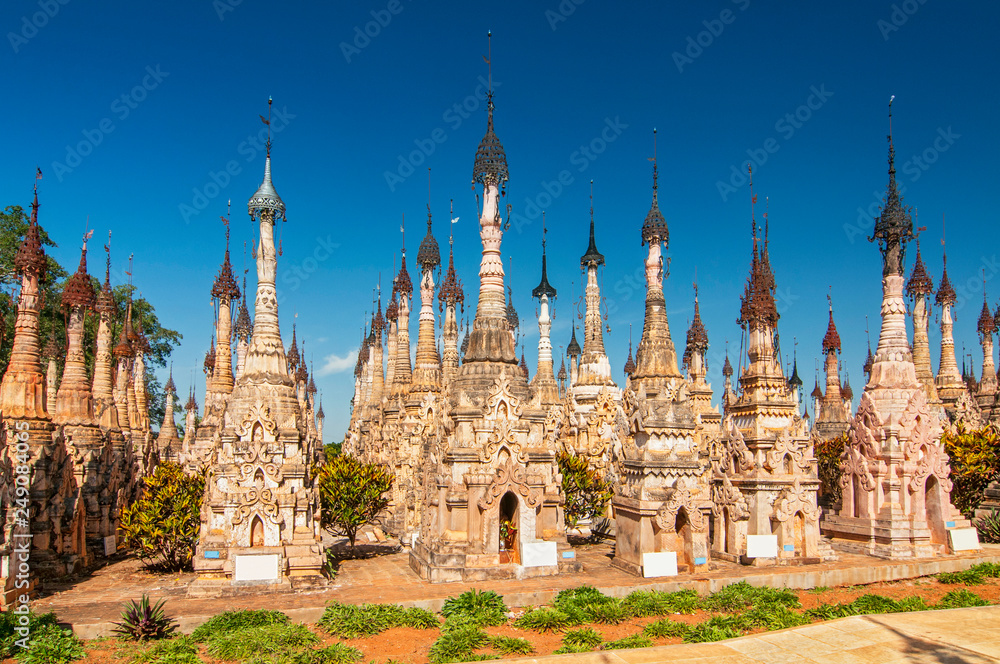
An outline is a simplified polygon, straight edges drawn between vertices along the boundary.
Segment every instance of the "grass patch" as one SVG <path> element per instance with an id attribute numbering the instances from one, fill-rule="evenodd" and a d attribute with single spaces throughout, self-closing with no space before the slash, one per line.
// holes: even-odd
<path id="1" fill-rule="evenodd" d="M 11 611 L 5 611 L 0 614 L 0 658 L 6 658 L 14 656 L 15 648 L 15 641 L 22 637 L 14 630 L 19 626 L 19 616 Z M 48 625 L 55 626 L 57 621 L 55 613 L 37 614 L 33 612 L 28 612 L 28 633 L 34 635 L 44 626 Z M 24 651 L 19 646 L 16 651 Z"/>
<path id="2" fill-rule="evenodd" d="M 583 648 L 587 650 L 573 650 L 567 652 L 582 652 L 589 651 L 598 646 L 603 642 L 603 636 L 591 628 L 581 628 L 567 631 L 563 636 L 562 643 L 564 647 Z"/>
<path id="3" fill-rule="evenodd" d="M 454 616 L 463 615 L 472 618 L 482 626 L 494 626 L 506 623 L 508 609 L 501 596 L 493 591 L 487 591 L 481 592 L 473 589 L 465 592 L 457 597 L 448 598 L 444 603 L 441 612 L 446 619 Z"/>
<path id="4" fill-rule="evenodd" d="M 31 633 L 28 648 L 15 648 L 15 658 L 23 664 L 63 664 L 85 657 L 86 653 L 81 641 L 68 630 L 65 630 L 54 624 L 43 624 L 36 631 Z"/>
<path id="5" fill-rule="evenodd" d="M 375 635 L 393 627 L 402 626 L 424 629 L 438 627 L 440 624 L 435 614 L 420 608 L 406 608 L 393 604 L 367 604 L 359 605 L 332 603 L 325 610 L 318 625 L 330 634 L 344 638 L 352 638 Z"/>
<path id="6" fill-rule="evenodd" d="M 682 637 L 684 643 L 701 643 L 719 641 L 737 637 L 742 635 L 742 631 L 738 628 L 736 620 L 731 616 L 716 616 L 706 621 L 689 627 Z"/>
<path id="7" fill-rule="evenodd" d="M 812 588 L 807 591 L 811 594 L 820 594 L 831 589 L 827 586 L 818 586 L 813 588 Z"/>
<path id="8" fill-rule="evenodd" d="M 619 624 L 632 617 L 634 613 L 620 600 L 614 600 L 606 602 L 589 604 L 584 607 L 583 610 L 590 622 L 613 625 Z"/>
<path id="9" fill-rule="evenodd" d="M 204 642 L 217 635 L 224 635 L 233 631 L 247 628 L 283 624 L 289 624 L 288 616 L 278 611 L 260 610 L 239 610 L 237 611 L 227 611 L 215 616 L 195 629 L 190 638 L 197 642 Z"/>
<path id="10" fill-rule="evenodd" d="M 652 647 L 653 643 L 650 638 L 642 634 L 636 634 L 620 639 L 604 643 L 601 647 L 602 650 L 607 650 L 626 649 Z"/>
<path id="11" fill-rule="evenodd" d="M 263 626 L 246 628 L 223 634 L 217 634 L 208 640 L 207 653 L 216 659 L 245 661 L 250 660 L 267 660 L 269 656 L 287 656 L 292 651 L 313 645 L 319 641 L 318 637 L 302 624 L 272 624 Z"/>
<path id="12" fill-rule="evenodd" d="M 958 589 L 947 593 L 936 606 L 935 608 L 959 608 L 985 606 L 990 603 L 976 594 L 966 589 Z"/>
<path id="13" fill-rule="evenodd" d="M 579 622 L 574 622 L 568 614 L 558 609 L 550 607 L 543 607 L 530 610 L 525 613 L 514 622 L 514 626 L 519 628 L 542 632 L 553 632 L 560 631 Z"/>
<path id="14" fill-rule="evenodd" d="M 148 647 L 141 650 L 133 655 L 129 660 L 131 664 L 200 664 L 201 660 L 197 655 L 198 645 L 189 635 L 180 637 L 159 641 Z"/>
<path id="15" fill-rule="evenodd" d="M 643 629 L 643 633 L 649 637 L 658 638 L 670 638 L 683 637 L 689 628 L 687 624 L 666 619 L 647 624 Z"/>
<path id="16" fill-rule="evenodd" d="M 434 642 L 430 648 L 428 656 L 430 664 L 446 664 L 450 662 L 470 661 L 476 658 L 475 650 L 486 645 L 490 642 L 490 637 L 482 630 L 481 625 L 476 619 L 469 615 L 453 613 L 444 623 L 441 636 Z"/>
<path id="17" fill-rule="evenodd" d="M 490 637 L 489 644 L 493 649 L 505 655 L 527 655 L 534 652 L 534 646 L 526 639 L 517 637 L 501 636 Z"/>
<path id="18" fill-rule="evenodd" d="M 996 578 L 1000 577 L 1000 564 L 996 563 L 983 562 L 972 566 L 968 569 L 956 572 L 945 572 L 937 575 L 937 580 L 942 583 L 948 584 L 982 585 L 987 578 Z"/>
<path id="19" fill-rule="evenodd" d="M 701 608 L 710 611 L 732 613 L 753 605 L 766 604 L 778 604 L 791 608 L 799 608 L 801 605 L 796 594 L 786 589 L 778 589 L 767 587 L 755 587 L 743 581 L 729 585 L 703 599 L 700 604 Z"/>
<path id="20" fill-rule="evenodd" d="M 353 664 L 363 660 L 363 653 L 358 649 L 342 643 L 335 643 L 323 648 L 302 650 L 292 654 L 286 660 L 288 664 Z"/>

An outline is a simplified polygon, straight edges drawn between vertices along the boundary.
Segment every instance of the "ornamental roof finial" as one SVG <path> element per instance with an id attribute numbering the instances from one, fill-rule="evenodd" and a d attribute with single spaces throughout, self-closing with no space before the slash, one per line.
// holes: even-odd
<path id="1" fill-rule="evenodd" d="M 229 200 L 226 217 L 220 217 L 225 227 L 226 242 L 224 260 L 212 287 L 211 294 L 214 299 L 224 299 L 231 302 L 240 298 L 240 289 L 235 280 L 230 261 L 230 224 L 231 202 Z"/>
<path id="2" fill-rule="evenodd" d="M 541 280 L 538 286 L 532 290 L 532 297 L 540 300 L 543 295 L 551 299 L 556 298 L 556 289 L 550 285 L 547 276 L 546 245 L 546 240 L 547 230 L 544 210 L 542 213 L 543 226 L 542 249 L 542 267 Z"/>
<path id="3" fill-rule="evenodd" d="M 581 267 L 598 266 L 604 265 L 605 261 L 604 256 L 596 249 L 595 234 L 595 228 L 593 202 L 593 179 L 590 182 L 591 187 L 590 196 L 590 230 L 588 247 L 586 252 L 581 258 Z"/>
<path id="4" fill-rule="evenodd" d="M 417 257 L 417 262 L 424 271 L 432 270 L 441 264 L 438 244 L 432 234 L 432 217 L 430 205 L 430 168 L 428 168 L 428 174 L 427 233 L 419 247 Z"/>
<path id="5" fill-rule="evenodd" d="M 268 128 L 268 138 L 266 146 L 266 154 L 264 178 L 256 193 L 251 198 L 248 203 L 248 212 L 252 219 L 256 219 L 258 215 L 268 211 L 272 216 L 271 223 L 274 224 L 280 217 L 283 221 L 285 217 L 285 205 L 276 191 L 271 179 L 271 155 L 270 120 L 272 100 L 269 96 L 268 105 L 269 115 L 267 119 L 260 115 L 262 121 Z"/>
<path id="6" fill-rule="evenodd" d="M 887 139 L 889 144 L 888 161 L 889 181 L 881 212 L 875 223 L 873 234 L 869 240 L 878 241 L 883 257 L 883 275 L 902 275 L 905 247 L 905 243 L 914 238 L 912 218 L 909 209 L 903 205 L 896 181 L 896 173 L 894 163 L 895 156 L 891 124 L 893 95 L 889 102 L 889 132 Z"/>
<path id="7" fill-rule="evenodd" d="M 627 358 L 623 368 L 624 373 L 629 377 L 636 369 L 636 365 L 633 358 L 632 347 L 632 326 L 630 322 L 629 327 L 629 350 Z"/>
<path id="8" fill-rule="evenodd" d="M 93 234 L 93 230 L 88 230 L 83 237 L 83 241 L 80 260 L 77 271 L 66 281 L 62 296 L 62 303 L 64 307 L 69 308 L 80 307 L 86 309 L 94 308 L 95 302 L 95 294 L 86 265 L 87 243 Z"/>
<path id="9" fill-rule="evenodd" d="M 949 306 L 954 305 L 957 300 L 957 295 L 947 275 L 947 258 L 945 246 L 944 216 L 942 221 L 943 229 L 943 233 L 941 242 L 943 250 L 943 269 L 942 276 L 935 299 L 935 303 L 939 306 Z"/>
<path id="10" fill-rule="evenodd" d="M 491 54 L 491 39 L 492 35 L 491 30 L 488 34 L 489 46 L 489 57 L 483 56 L 489 70 L 489 75 L 487 99 L 488 120 L 486 133 L 480 143 L 475 158 L 472 182 L 499 187 L 503 194 L 505 185 L 509 179 L 506 157 L 501 143 L 494 132 L 493 119 L 494 104 L 493 100 Z"/>
<path id="11" fill-rule="evenodd" d="M 666 246 L 669 242 L 669 230 L 666 222 L 658 206 L 658 172 L 656 152 L 656 128 L 653 129 L 654 156 L 649 160 L 653 162 L 653 191 L 651 207 L 642 226 L 642 245 L 662 242 Z"/>
<path id="12" fill-rule="evenodd" d="M 451 305 L 460 304 L 462 313 L 464 313 L 464 293 L 454 268 L 453 249 L 453 233 L 454 225 L 459 219 L 453 215 L 453 199 L 450 206 L 449 264 L 448 270 L 440 288 L 438 296 L 439 300 L 439 310 L 442 312 L 446 303 Z"/>
<path id="13" fill-rule="evenodd" d="M 829 315 L 828 328 L 822 342 L 822 350 L 824 353 L 835 352 L 839 353 L 841 350 L 841 341 L 834 322 L 832 307 L 832 298 L 828 293 L 827 297 L 829 305 Z"/>
<path id="14" fill-rule="evenodd" d="M 37 182 L 42 176 L 42 170 L 38 167 L 34 184 L 34 195 L 29 225 L 22 242 L 14 258 L 15 266 L 19 274 L 33 274 L 40 280 L 44 278 L 47 263 L 41 240 L 38 224 L 38 212 L 39 206 L 37 192 Z"/>

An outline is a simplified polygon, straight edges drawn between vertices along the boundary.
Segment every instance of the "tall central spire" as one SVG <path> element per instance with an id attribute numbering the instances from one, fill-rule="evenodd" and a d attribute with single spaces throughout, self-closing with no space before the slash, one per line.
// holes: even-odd
<path id="1" fill-rule="evenodd" d="M 263 180 L 257 191 L 248 201 L 248 212 L 251 219 L 259 224 L 259 243 L 256 254 L 257 284 L 254 312 L 254 326 L 242 380 L 257 382 L 278 383 L 292 387 L 292 381 L 289 375 L 283 344 L 280 335 L 278 316 L 278 304 L 275 283 L 277 258 L 274 237 L 274 226 L 279 220 L 285 222 L 285 205 L 275 189 L 271 175 L 271 141 L 269 136 L 267 143 L 267 150 Z M 272 102 L 269 97 L 268 104 L 269 114 Z"/>
<path id="2" fill-rule="evenodd" d="M 472 177 L 473 188 L 482 184 L 482 207 L 480 213 L 480 236 L 483 248 L 479 274 L 480 279 L 477 309 L 469 339 L 469 346 L 457 379 L 458 389 L 477 394 L 485 393 L 500 374 L 505 373 L 511 380 L 511 387 L 515 394 L 522 397 L 527 395 L 527 384 L 517 367 L 518 362 L 514 341 L 507 322 L 503 263 L 501 253 L 501 246 L 504 226 L 500 211 L 500 198 L 505 196 L 509 175 L 506 156 L 502 145 L 494 131 L 494 110 L 493 91 L 490 85 L 487 101 L 487 128 L 475 155 Z"/>
<path id="3" fill-rule="evenodd" d="M 549 310 L 550 302 L 555 299 L 558 291 L 548 282 L 546 259 L 546 238 L 547 230 L 543 212 L 542 258 L 540 283 L 532 291 L 532 297 L 538 299 L 539 303 L 538 325 L 539 329 L 538 360 L 536 373 L 531 385 L 536 393 L 540 394 L 542 403 L 556 403 L 560 397 L 553 370 L 552 346 L 550 337 L 551 329 L 551 318 Z"/>

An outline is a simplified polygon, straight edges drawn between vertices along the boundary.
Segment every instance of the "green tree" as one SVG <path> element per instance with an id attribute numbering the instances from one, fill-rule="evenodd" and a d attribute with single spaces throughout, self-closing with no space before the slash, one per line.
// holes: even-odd
<path id="1" fill-rule="evenodd" d="M 819 498 L 822 507 L 832 508 L 841 501 L 842 489 L 839 483 L 841 475 L 841 457 L 848 439 L 848 433 L 846 432 L 832 439 L 816 440 L 814 447 L 814 455 L 817 460 L 818 476 L 820 480 Z"/>
<path id="2" fill-rule="evenodd" d="M 121 525 L 126 546 L 135 550 L 138 556 L 150 567 L 158 567 L 166 571 L 180 571 L 190 569 L 200 527 L 200 513 L 205 483 L 205 475 L 187 475 L 179 465 L 169 462 L 162 462 L 156 468 L 152 476 L 145 478 L 139 498 L 121 512 Z"/>
<path id="3" fill-rule="evenodd" d="M 388 493 L 395 479 L 394 475 L 387 467 L 376 464 L 366 464 L 353 457 L 340 455 L 328 459 L 317 471 L 321 505 L 321 525 L 334 536 L 347 536 L 353 549 L 358 530 L 366 525 L 377 523 L 379 515 L 389 504 Z"/>
<path id="4" fill-rule="evenodd" d="M 970 519 L 984 496 L 984 491 L 991 481 L 1000 479 L 1000 429 L 992 423 L 979 430 L 967 430 L 960 421 L 953 430 L 946 429 L 941 439 L 950 458 L 951 473 L 950 478 L 953 483 L 951 497 L 952 503 Z"/>
<path id="5" fill-rule="evenodd" d="M 567 528 L 576 528 L 579 522 L 593 519 L 604 514 L 605 509 L 612 496 L 611 485 L 601 477 L 597 470 L 591 467 L 586 458 L 566 452 L 558 454 L 557 460 L 562 479 L 562 491 L 565 499 L 564 520 Z"/>

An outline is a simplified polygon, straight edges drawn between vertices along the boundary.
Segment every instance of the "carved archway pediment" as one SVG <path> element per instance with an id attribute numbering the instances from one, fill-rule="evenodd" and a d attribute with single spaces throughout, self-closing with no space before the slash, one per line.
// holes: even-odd
<path id="1" fill-rule="evenodd" d="M 513 458 L 509 458 L 504 465 L 498 467 L 492 482 L 487 489 L 486 493 L 477 503 L 479 508 L 485 512 L 499 505 L 499 500 L 506 492 L 510 491 L 520 496 L 526 506 L 533 508 L 537 507 L 541 502 L 542 497 L 540 493 L 531 489 L 527 480 L 527 472 L 525 467 L 515 463 Z"/>

